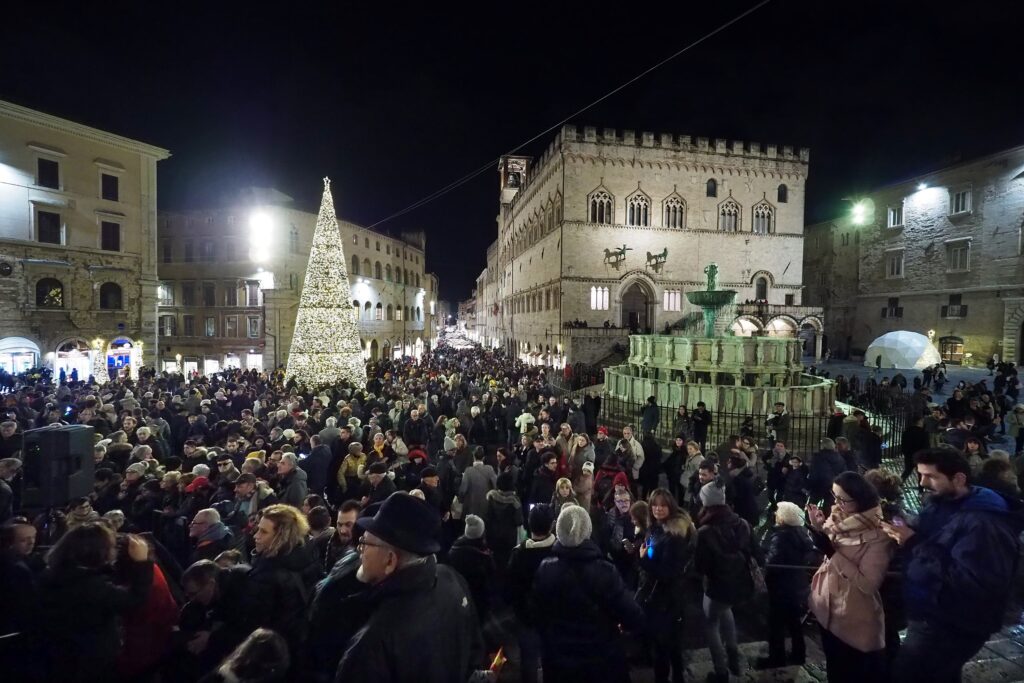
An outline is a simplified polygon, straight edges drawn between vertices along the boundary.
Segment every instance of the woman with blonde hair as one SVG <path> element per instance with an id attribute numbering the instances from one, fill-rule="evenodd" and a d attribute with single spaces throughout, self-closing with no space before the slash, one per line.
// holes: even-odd
<path id="1" fill-rule="evenodd" d="M 829 681 L 837 683 L 884 679 L 885 673 L 885 635 L 884 612 L 880 592 L 893 552 L 893 543 L 882 528 L 882 509 L 877 491 L 861 474 L 845 471 L 834 479 L 831 490 L 836 502 L 829 517 L 814 504 L 807 505 L 808 521 L 813 532 L 815 544 L 828 556 L 812 579 L 809 604 L 820 625 Z"/>
<path id="2" fill-rule="evenodd" d="M 556 482 L 554 494 L 551 501 L 552 510 L 560 511 L 563 505 L 569 504 L 579 505 L 579 502 L 573 488 L 571 480 L 566 477 L 561 477 Z"/>
<path id="3" fill-rule="evenodd" d="M 252 603 L 261 605 L 256 616 L 257 625 L 272 629 L 282 635 L 288 642 L 293 655 L 297 654 L 297 647 L 304 641 L 306 624 L 305 613 L 310 586 L 319 578 L 310 547 L 306 542 L 309 532 L 308 522 L 299 509 L 288 505 L 276 504 L 269 506 L 262 511 L 254 536 L 255 548 L 250 570 L 247 575 Z"/>

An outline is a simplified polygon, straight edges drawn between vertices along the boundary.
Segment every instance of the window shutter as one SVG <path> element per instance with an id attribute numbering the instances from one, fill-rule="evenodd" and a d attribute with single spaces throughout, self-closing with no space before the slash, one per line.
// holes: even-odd
<path id="1" fill-rule="evenodd" d="M 949 317 L 948 316 L 948 306 L 944 304 L 941 308 L 940 317 L 945 318 Z"/>
<path id="2" fill-rule="evenodd" d="M 884 319 L 887 317 L 887 308 L 883 307 L 881 310 L 881 318 Z"/>
<path id="3" fill-rule="evenodd" d="M 896 317 L 901 318 L 903 317 L 903 313 L 904 309 L 903 307 L 898 307 L 896 310 Z"/>
<path id="4" fill-rule="evenodd" d="M 966 305 L 962 305 L 960 306 L 961 316 L 963 318 L 967 317 L 968 311 L 968 306 Z"/>

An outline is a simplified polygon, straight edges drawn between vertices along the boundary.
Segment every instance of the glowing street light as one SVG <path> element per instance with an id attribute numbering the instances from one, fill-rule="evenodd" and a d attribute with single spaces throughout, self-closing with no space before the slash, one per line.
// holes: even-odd
<path id="1" fill-rule="evenodd" d="M 250 258 L 257 263 L 267 261 L 270 257 L 270 249 L 269 245 L 271 241 L 273 224 L 269 215 L 265 211 L 257 210 L 251 213 L 249 219 Z"/>
<path id="2" fill-rule="evenodd" d="M 865 202 L 859 201 L 854 204 L 852 208 L 852 220 L 855 225 L 861 225 L 866 222 L 868 210 Z"/>
<path id="3" fill-rule="evenodd" d="M 928 188 L 927 184 L 923 182 L 922 182 L 917 185 L 917 190 L 920 191 L 924 190 Z"/>

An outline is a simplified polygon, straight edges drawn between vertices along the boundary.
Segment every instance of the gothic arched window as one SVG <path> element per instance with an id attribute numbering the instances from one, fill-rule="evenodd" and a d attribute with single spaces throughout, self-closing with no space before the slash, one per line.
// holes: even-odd
<path id="1" fill-rule="evenodd" d="M 679 229 L 685 228 L 686 220 L 686 202 L 679 196 L 674 194 L 664 201 L 664 214 L 663 223 L 664 227 Z"/>
<path id="2" fill-rule="evenodd" d="M 640 226 L 644 227 L 650 225 L 650 199 L 643 193 L 638 191 L 632 195 L 627 199 L 627 220 L 626 224 L 630 226 Z"/>
<path id="3" fill-rule="evenodd" d="M 611 196 L 606 190 L 600 189 L 590 195 L 588 204 L 589 206 L 589 222 L 600 224 L 611 224 L 613 221 L 613 205 Z"/>
<path id="4" fill-rule="evenodd" d="M 737 202 L 730 197 L 719 205 L 718 225 L 718 229 L 723 231 L 734 232 L 739 230 L 740 218 L 740 208 Z"/>
<path id="5" fill-rule="evenodd" d="M 774 231 L 774 209 L 771 204 L 763 200 L 754 205 L 752 212 L 752 232 L 756 234 L 768 234 Z"/>

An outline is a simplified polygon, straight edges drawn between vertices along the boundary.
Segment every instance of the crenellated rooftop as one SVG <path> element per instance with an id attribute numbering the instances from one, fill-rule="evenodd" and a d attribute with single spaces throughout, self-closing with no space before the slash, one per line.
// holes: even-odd
<path id="1" fill-rule="evenodd" d="M 579 127 L 567 123 L 541 155 L 534 160 L 527 175 L 526 183 L 512 200 L 512 206 L 516 207 L 529 193 L 525 191 L 541 176 L 548 163 L 559 155 L 566 143 L 589 143 L 664 150 L 674 152 L 698 154 L 715 154 L 727 157 L 785 162 L 808 165 L 810 152 L 809 148 L 758 142 L 702 137 L 678 134 L 643 131 L 638 135 L 635 130 L 607 128 L 599 129 L 594 126 Z"/>

